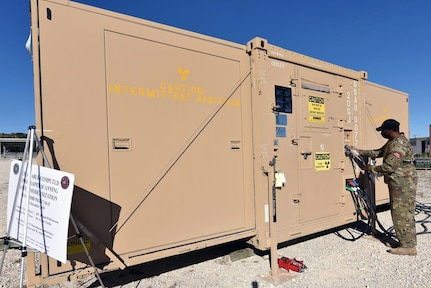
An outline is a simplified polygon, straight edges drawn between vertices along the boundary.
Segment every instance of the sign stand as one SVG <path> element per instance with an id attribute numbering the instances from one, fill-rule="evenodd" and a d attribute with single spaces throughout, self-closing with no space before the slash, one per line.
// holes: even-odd
<path id="1" fill-rule="evenodd" d="M 22 162 L 23 164 L 20 170 L 14 201 L 13 208 L 11 212 L 11 216 L 9 222 L 7 235 L 4 238 L 4 250 L 0 265 L 0 276 L 1 274 L 6 253 L 11 244 L 20 245 L 21 255 L 20 287 L 21 288 L 23 287 L 25 259 L 27 255 L 27 249 L 26 245 L 27 239 L 28 215 L 29 209 L 29 194 L 27 197 L 25 205 L 23 208 L 24 214 L 23 223 L 24 221 L 23 242 L 21 243 L 13 239 L 10 237 L 11 233 L 12 222 L 14 219 L 15 207 L 17 203 L 18 196 L 24 194 L 24 184 L 27 188 L 27 191 L 30 191 L 31 181 L 32 181 L 31 176 L 33 153 L 38 151 L 34 147 L 34 142 L 35 142 L 46 164 L 50 168 L 49 163 L 45 154 L 42 146 L 35 132 L 35 126 L 30 126 L 29 129 L 24 151 Z M 86 246 L 81 233 L 71 213 L 70 214 L 69 218 L 76 233 L 75 235 L 80 241 L 91 265 L 94 268 L 95 274 L 102 288 L 105 288 L 98 271 Z M 19 192 L 22 183 L 23 190 Z"/>

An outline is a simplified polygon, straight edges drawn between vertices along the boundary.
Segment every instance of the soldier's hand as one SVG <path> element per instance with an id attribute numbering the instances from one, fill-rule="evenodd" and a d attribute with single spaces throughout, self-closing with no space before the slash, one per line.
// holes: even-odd
<path id="1" fill-rule="evenodd" d="M 348 146 L 349 152 L 354 156 L 358 156 L 359 154 L 359 149 L 353 146 Z"/>
<path id="2" fill-rule="evenodd" d="M 359 149 L 354 146 L 349 146 L 349 149 L 356 152 L 359 152 Z"/>

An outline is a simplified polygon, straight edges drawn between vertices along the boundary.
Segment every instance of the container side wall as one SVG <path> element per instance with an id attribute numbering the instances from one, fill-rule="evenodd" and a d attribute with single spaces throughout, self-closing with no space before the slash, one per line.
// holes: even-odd
<path id="1" fill-rule="evenodd" d="M 75 187 L 71 212 L 87 232 L 84 236 L 96 264 L 107 269 L 140 263 L 209 246 L 249 237 L 255 235 L 252 163 L 249 57 L 244 46 L 67 1 L 43 1 L 32 1 L 33 15 L 37 14 L 38 21 L 34 22 L 34 46 L 39 47 L 35 59 L 35 87 L 40 84 L 36 97 L 37 127 L 41 130 L 49 159 L 53 167 L 75 174 Z M 48 276 L 70 271 L 89 264 L 83 248 L 71 243 L 68 258 L 74 262 L 60 265 L 50 258 L 42 272 Z"/>
<path id="2" fill-rule="evenodd" d="M 363 85 L 363 97 L 361 103 L 361 115 L 360 122 L 363 127 L 360 137 L 360 143 L 356 146 L 365 149 L 376 149 L 382 147 L 388 141 L 382 137 L 375 129 L 381 125 L 384 120 L 389 119 L 395 119 L 400 122 L 400 131 L 405 133 L 406 137 L 409 138 L 408 98 L 408 94 L 380 85 L 366 81 Z M 388 202 L 389 198 L 388 190 L 382 176 L 375 178 L 376 188 L 376 202 L 379 204 Z M 382 163 L 381 158 L 376 160 L 378 165 Z"/>

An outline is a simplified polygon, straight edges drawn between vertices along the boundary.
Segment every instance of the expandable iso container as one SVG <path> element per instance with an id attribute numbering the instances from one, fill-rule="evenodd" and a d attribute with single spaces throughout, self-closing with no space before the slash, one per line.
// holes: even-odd
<path id="1" fill-rule="evenodd" d="M 400 121 L 402 130 L 408 133 L 408 94 L 368 82 L 366 72 L 351 70 L 271 45 L 264 38 L 256 38 L 242 45 L 68 1 L 32 0 L 32 46 L 37 124 L 51 167 L 73 173 L 76 179 L 71 212 L 82 230 L 93 260 L 101 270 L 116 269 L 235 240 L 243 240 L 262 250 L 268 250 L 272 245 L 356 221 L 357 217 L 351 195 L 345 189 L 346 181 L 355 177 L 352 165 L 344 153 L 345 144 L 371 149 L 380 147 L 385 142 L 375 130 L 385 118 L 395 118 Z M 33 254 L 28 263 L 28 283 L 50 283 L 71 279 L 89 271 L 89 261 L 78 241 L 71 239 L 68 249 L 68 262 L 65 266 L 43 255 L 35 262 Z M 388 203 L 388 194 L 382 178 L 376 178 L 377 204 Z M 75 233 L 71 226 L 70 235 Z"/>

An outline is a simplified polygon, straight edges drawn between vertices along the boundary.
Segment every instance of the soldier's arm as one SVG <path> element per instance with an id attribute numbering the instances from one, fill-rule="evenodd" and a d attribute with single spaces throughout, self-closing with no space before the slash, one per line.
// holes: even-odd
<path id="1" fill-rule="evenodd" d="M 404 156 L 401 151 L 396 150 L 392 150 L 388 155 L 388 156 L 383 159 L 383 165 L 373 166 L 370 167 L 370 171 L 374 173 L 389 174 L 393 173 L 400 165 Z"/>
<path id="2" fill-rule="evenodd" d="M 383 155 L 384 146 L 379 149 L 371 150 L 364 150 L 358 149 L 359 154 L 362 156 L 369 157 L 373 159 L 382 157 Z"/>

